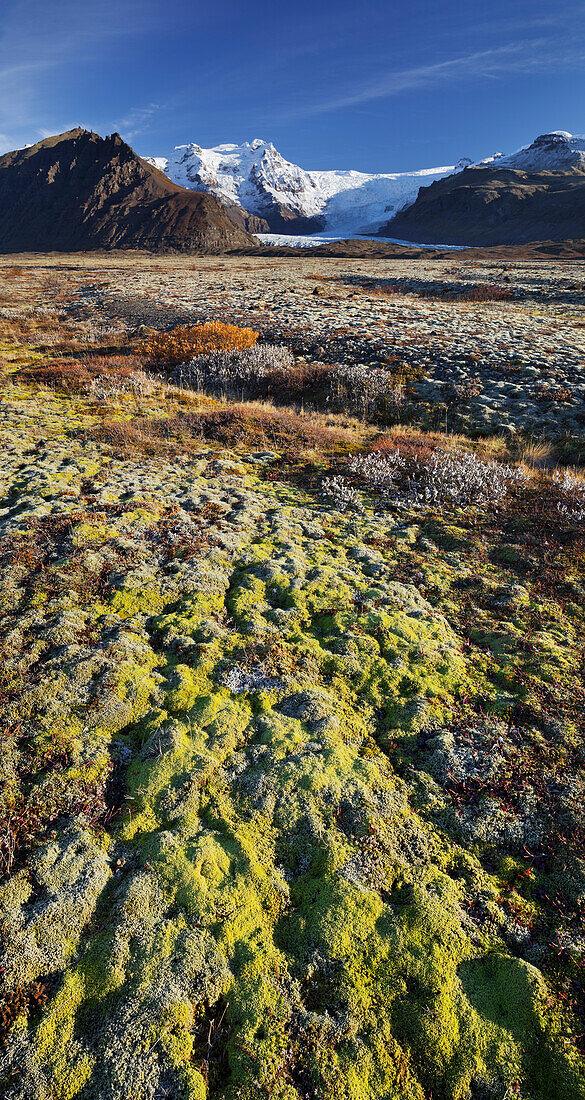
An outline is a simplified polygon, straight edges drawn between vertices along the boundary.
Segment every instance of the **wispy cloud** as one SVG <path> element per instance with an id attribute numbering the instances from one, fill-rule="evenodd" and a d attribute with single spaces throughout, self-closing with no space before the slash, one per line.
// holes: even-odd
<path id="1" fill-rule="evenodd" d="M 153 27 L 162 14 L 157 0 L 92 0 L 91 6 L 72 0 L 54 0 L 49 4 L 40 0 L 12 0 L 3 6 L 0 18 L 0 124 L 7 137 L 30 130 L 29 140 L 43 133 L 40 123 L 52 123 L 50 81 L 54 78 L 62 80 L 81 63 L 88 63 L 102 54 L 106 45 L 122 38 L 144 33 Z"/>
<path id="2" fill-rule="evenodd" d="M 487 50 L 468 53 L 460 56 L 429 64 L 387 72 L 373 81 L 369 81 L 334 96 L 295 110 L 290 116 L 311 115 L 335 111 L 398 95 L 405 92 L 463 80 L 495 78 L 508 74 L 551 72 L 561 67 L 580 65 L 585 58 L 585 48 L 572 42 L 561 50 L 551 50 L 550 40 L 542 39 L 518 42 Z"/>
<path id="3" fill-rule="evenodd" d="M 115 130 L 120 132 L 125 139 L 129 140 L 144 132 L 153 116 L 164 109 L 163 105 L 154 103 L 150 103 L 142 107 L 131 107 L 122 118 L 114 121 L 113 126 Z"/>
<path id="4" fill-rule="evenodd" d="M 268 0 L 253 0 L 251 7 L 266 18 L 252 21 L 242 0 L 174 0 L 90 0 L 0 0 L 0 144 L 11 147 L 81 124 L 107 133 L 117 128 L 129 142 L 143 134 L 147 152 L 154 136 L 164 141 L 166 131 L 197 137 L 215 127 L 216 139 L 282 128 L 302 130 L 295 122 L 340 112 L 330 129 L 355 125 L 351 109 L 398 97 L 429 89 L 429 94 L 460 85 L 481 96 L 481 82 L 513 79 L 514 75 L 576 71 L 585 57 L 585 9 L 581 0 L 490 0 L 490 4 L 455 0 L 430 6 L 427 0 L 363 0 L 359 8 L 350 0 L 298 0 L 293 8 L 279 10 Z"/>

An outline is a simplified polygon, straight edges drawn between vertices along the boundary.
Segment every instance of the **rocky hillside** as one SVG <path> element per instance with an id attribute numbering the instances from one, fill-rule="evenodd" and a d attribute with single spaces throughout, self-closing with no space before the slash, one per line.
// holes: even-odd
<path id="1" fill-rule="evenodd" d="M 527 173 L 510 169 L 482 168 L 475 167 L 421 189 L 415 203 L 384 226 L 380 235 L 431 244 L 488 245 L 519 244 L 542 240 L 571 240 L 585 237 L 585 173 L 577 170 L 563 173 Z"/>
<path id="2" fill-rule="evenodd" d="M 510 154 L 497 153 L 479 162 L 479 166 L 507 167 L 528 172 L 553 172 L 566 171 L 575 168 L 585 169 L 585 136 L 574 135 L 566 131 L 554 131 L 539 136 L 531 143 Z"/>
<path id="3" fill-rule="evenodd" d="M 0 252 L 43 251 L 72 251 L 105 248 L 139 248 L 157 251 L 188 251 L 219 252 L 253 244 L 252 239 L 231 221 L 221 203 L 213 196 L 193 193 L 173 183 L 160 171 L 137 156 L 117 133 L 106 138 L 82 129 L 76 129 L 0 157 Z"/>

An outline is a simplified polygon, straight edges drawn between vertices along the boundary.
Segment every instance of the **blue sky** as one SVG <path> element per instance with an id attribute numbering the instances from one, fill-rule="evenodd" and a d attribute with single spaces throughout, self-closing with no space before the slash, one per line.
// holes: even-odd
<path id="1" fill-rule="evenodd" d="M 307 168 L 357 168 L 367 171 L 396 171 L 450 164 L 465 156 L 477 159 L 498 150 L 510 151 L 550 128 L 585 133 L 585 3 L 581 0 L 364 0 L 299 0 L 285 5 L 269 0 L 3 0 L 0 9 L 0 150 L 4 151 L 80 124 L 104 134 L 117 130 L 143 155 L 161 155 L 174 145 L 194 141 L 205 146 L 260 137 L 273 141 L 285 157 Z"/>

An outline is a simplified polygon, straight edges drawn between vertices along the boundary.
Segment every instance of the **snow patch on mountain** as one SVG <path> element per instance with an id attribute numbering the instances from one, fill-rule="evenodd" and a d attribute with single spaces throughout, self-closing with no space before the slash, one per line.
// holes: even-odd
<path id="1" fill-rule="evenodd" d="M 168 162 L 166 158 L 162 157 L 145 157 L 147 158 L 142 158 L 154 167 L 166 174 L 167 174 L 167 170 Z"/>
<path id="2" fill-rule="evenodd" d="M 497 153 L 479 162 L 477 166 L 482 167 L 508 168 L 528 172 L 538 172 L 542 171 L 553 172 L 566 171 L 574 168 L 585 170 L 585 136 L 573 135 L 566 131 L 555 131 L 539 136 L 531 143 L 508 155 Z"/>

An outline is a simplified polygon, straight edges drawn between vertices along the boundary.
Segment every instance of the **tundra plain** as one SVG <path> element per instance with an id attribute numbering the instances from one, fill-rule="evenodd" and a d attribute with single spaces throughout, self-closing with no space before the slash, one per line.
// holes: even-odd
<path id="1" fill-rule="evenodd" d="M 138 253 L 1 257 L 0 267 L 1 442 L 0 591 L 0 1086 L 9 1100 L 566 1100 L 585 1096 L 585 684 L 585 266 L 580 259 L 488 255 L 374 259 L 312 256 L 152 257 Z M 181 356 L 209 323 L 253 330 L 236 348 Z"/>

